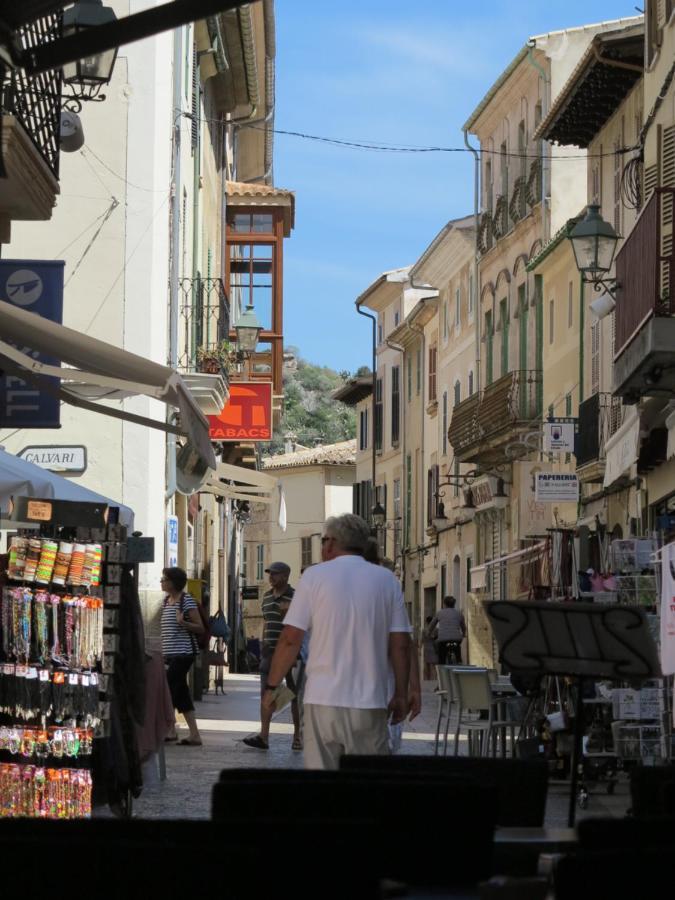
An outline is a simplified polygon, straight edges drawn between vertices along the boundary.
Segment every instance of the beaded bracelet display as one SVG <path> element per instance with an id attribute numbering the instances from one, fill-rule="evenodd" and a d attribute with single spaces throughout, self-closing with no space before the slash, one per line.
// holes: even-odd
<path id="1" fill-rule="evenodd" d="M 12 763 L 0 765 L 0 817 L 9 818 L 23 817 L 28 818 L 65 819 L 87 818 L 91 817 L 91 804 L 92 780 L 90 771 L 82 769 L 58 769 Z"/>
<path id="2" fill-rule="evenodd" d="M 92 755 L 94 733 L 92 729 L 51 727 L 41 729 L 12 726 L 0 726 L 0 751 L 4 751 L 27 758 L 35 757 L 44 759 L 50 756 L 57 758 L 73 758 Z"/>

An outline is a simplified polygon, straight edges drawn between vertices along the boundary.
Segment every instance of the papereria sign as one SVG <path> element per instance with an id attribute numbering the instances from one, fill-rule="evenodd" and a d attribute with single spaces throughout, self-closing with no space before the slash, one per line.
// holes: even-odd
<path id="1" fill-rule="evenodd" d="M 270 441 L 272 437 L 272 382 L 232 382 L 230 386 L 230 395 L 227 403 L 218 416 L 208 416 L 210 426 L 209 433 L 211 441 Z"/>
<path id="2" fill-rule="evenodd" d="M 87 469 L 87 457 L 86 448 L 81 445 L 67 446 L 45 445 L 36 445 L 26 447 L 17 454 L 19 458 L 53 472 L 65 472 L 81 474 Z"/>

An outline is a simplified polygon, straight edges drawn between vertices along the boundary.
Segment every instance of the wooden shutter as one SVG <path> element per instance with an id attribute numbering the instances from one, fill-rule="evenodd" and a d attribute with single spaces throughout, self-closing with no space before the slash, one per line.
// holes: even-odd
<path id="1" fill-rule="evenodd" d="M 599 393 L 600 388 L 600 327 L 599 320 L 591 324 L 591 394 Z"/>
<path id="2" fill-rule="evenodd" d="M 667 258 L 661 262 L 660 297 L 669 296 L 671 276 L 669 259 L 672 253 L 673 245 L 673 195 L 665 192 L 662 196 L 661 209 L 661 242 L 660 253 Z M 661 163 L 661 183 L 663 187 L 675 188 L 675 126 L 671 126 L 662 130 Z"/>

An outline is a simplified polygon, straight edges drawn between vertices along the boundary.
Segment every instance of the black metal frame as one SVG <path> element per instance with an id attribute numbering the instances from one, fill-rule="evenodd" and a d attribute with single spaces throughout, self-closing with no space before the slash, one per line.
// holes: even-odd
<path id="1" fill-rule="evenodd" d="M 58 179 L 59 175 L 61 99 L 62 85 L 62 72 L 60 68 L 30 74 L 19 68 L 9 70 L 0 68 L 1 81 L 0 112 L 14 116 L 20 122 L 53 175 Z M 15 41 L 25 54 L 41 47 L 51 47 L 62 39 L 62 13 L 56 12 L 23 25 L 14 34 Z"/>

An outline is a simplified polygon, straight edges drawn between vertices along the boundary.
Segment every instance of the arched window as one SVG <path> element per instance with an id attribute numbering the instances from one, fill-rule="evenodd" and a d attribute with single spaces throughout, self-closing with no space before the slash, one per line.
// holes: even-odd
<path id="1" fill-rule="evenodd" d="M 456 406 L 460 403 L 461 399 L 461 383 L 459 379 L 455 381 L 454 388 L 454 406 Z"/>
<path id="2" fill-rule="evenodd" d="M 452 582 L 453 588 L 452 594 L 459 602 L 461 589 L 461 563 L 459 555 L 455 555 L 453 562 L 453 578 Z"/>

